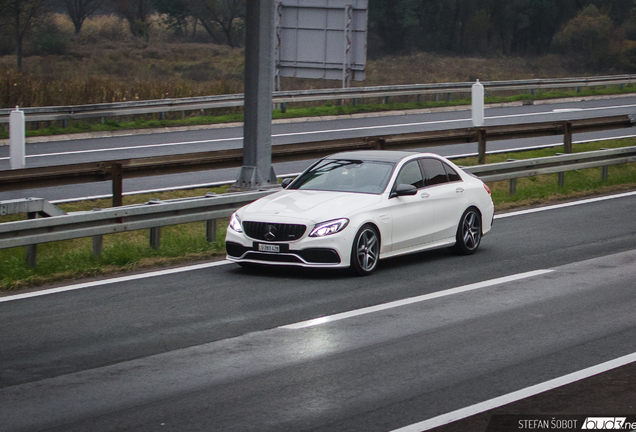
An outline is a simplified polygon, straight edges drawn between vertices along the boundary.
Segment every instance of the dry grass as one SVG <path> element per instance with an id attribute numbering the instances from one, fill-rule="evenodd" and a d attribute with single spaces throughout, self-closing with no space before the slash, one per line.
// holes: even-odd
<path id="1" fill-rule="evenodd" d="M 16 73 L 14 56 L 0 57 L 0 103 L 2 107 L 67 105 L 185 97 L 243 92 L 244 49 L 191 41 L 187 39 L 177 40 L 164 25 L 161 16 L 153 17 L 150 35 L 147 40 L 132 37 L 125 22 L 114 16 L 101 16 L 87 19 L 78 38 L 73 33 L 73 27 L 67 16 L 54 13 L 49 20 L 57 28 L 52 37 L 64 43 L 65 49 L 62 55 L 34 55 L 24 58 L 24 74 Z M 566 69 L 559 56 L 548 56 L 529 58 L 507 57 L 488 58 L 472 58 L 450 57 L 427 53 L 415 54 L 368 60 L 366 81 L 353 83 L 354 86 L 471 81 L 476 80 L 499 80 L 566 77 L 578 73 Z M 340 87 L 340 81 L 313 80 L 282 78 L 283 90 Z"/>

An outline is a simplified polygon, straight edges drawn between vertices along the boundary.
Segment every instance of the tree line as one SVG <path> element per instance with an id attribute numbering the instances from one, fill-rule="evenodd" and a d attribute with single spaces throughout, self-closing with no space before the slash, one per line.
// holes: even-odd
<path id="1" fill-rule="evenodd" d="M 369 0 L 368 47 L 370 55 L 379 55 L 420 51 L 457 55 L 540 55 L 553 52 L 562 53 L 592 68 L 609 65 L 623 69 L 636 68 L 636 0 Z M 66 12 L 74 24 L 75 34 L 79 34 L 86 19 L 94 13 L 114 13 L 125 19 L 132 35 L 142 38 L 147 37 L 149 30 L 149 16 L 154 13 L 162 14 L 166 24 L 177 37 L 187 37 L 189 23 L 201 24 L 214 42 L 237 46 L 243 45 L 245 2 L 258 0 L 0 0 L 0 38 L 12 40 L 20 70 L 24 41 L 51 10 Z"/>
<path id="2" fill-rule="evenodd" d="M 108 13 L 118 15 L 126 21 L 132 35 L 136 37 L 147 38 L 150 26 L 149 16 L 154 13 L 165 14 L 166 23 L 178 36 L 184 34 L 188 19 L 193 19 L 207 31 L 214 42 L 236 46 L 241 44 L 244 36 L 244 29 L 240 26 L 244 22 L 245 8 L 245 0 L 0 0 L 0 38 L 11 39 L 17 56 L 17 69 L 22 70 L 23 45 L 28 35 L 38 28 L 45 28 L 46 14 L 53 11 L 62 11 L 68 14 L 74 26 L 75 34 L 79 35 L 86 19 L 95 13 Z"/>
<path id="3" fill-rule="evenodd" d="M 380 49 L 389 52 L 408 50 L 447 52 L 462 54 L 482 54 L 500 52 L 505 55 L 516 54 L 542 54 L 550 49 L 555 36 L 571 20 L 591 5 L 603 16 L 609 18 L 614 26 L 620 27 L 633 17 L 636 5 L 634 0 L 369 0 L 369 29 Z"/>

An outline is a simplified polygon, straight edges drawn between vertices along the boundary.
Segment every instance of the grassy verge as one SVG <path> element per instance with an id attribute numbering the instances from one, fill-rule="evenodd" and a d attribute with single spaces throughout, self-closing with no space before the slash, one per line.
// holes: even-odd
<path id="1" fill-rule="evenodd" d="M 100 276 L 141 269 L 174 265 L 186 262 L 221 258 L 225 253 L 223 244 L 227 220 L 218 220 L 217 241 L 210 243 L 206 242 L 204 222 L 161 228 L 161 247 L 155 250 L 150 247 L 148 230 L 104 236 L 103 256 L 97 257 L 92 255 L 92 238 L 38 245 L 38 267 L 31 269 L 26 264 L 26 248 L 0 250 L 0 289 L 5 291 L 47 284 L 84 277 Z M 557 184 L 557 175 L 547 175 L 517 180 L 517 194 L 510 196 L 508 181 L 489 183 L 498 212 L 514 208 L 535 206 L 587 196 L 598 195 L 636 189 L 636 163 L 610 167 L 608 181 L 602 182 L 600 168 L 568 172 L 565 176 L 565 187 L 559 188 Z M 150 195 L 125 196 L 123 204 L 145 203 L 151 198 L 168 199 L 204 195 L 210 189 L 168 192 Z M 557 148 L 487 156 L 487 163 L 503 162 L 510 158 L 521 159 L 550 156 L 564 150 Z M 636 145 L 636 138 L 575 145 L 574 151 L 579 152 Z M 59 205 L 68 212 L 110 207 L 110 199 Z M 477 164 L 477 158 L 466 158 L 456 161 L 459 165 L 468 166 Z M 0 217 L 0 223 L 15 220 L 24 219 L 24 215 Z M 223 193 L 226 188 L 215 188 L 214 192 Z"/>
<path id="2" fill-rule="evenodd" d="M 217 124 L 243 121 L 243 113 L 234 113 L 211 116 L 199 116 L 183 118 L 162 120 L 143 118 L 139 118 L 129 121 L 119 121 L 112 118 L 104 120 L 104 124 L 96 124 L 84 121 L 70 122 L 66 128 L 55 125 L 40 129 L 26 131 L 26 135 L 30 137 L 92 132 L 173 127 Z M 388 103 L 336 105 L 330 104 L 323 106 L 292 108 L 287 109 L 284 113 L 279 109 L 273 111 L 272 115 L 273 119 L 283 119 L 346 115 L 365 113 L 436 108 L 470 105 L 471 99 L 454 99 L 447 101 L 397 102 Z M 636 87 L 629 85 L 623 88 L 616 86 L 584 89 L 580 92 L 572 91 L 560 91 L 538 92 L 534 95 L 526 94 L 520 94 L 508 96 L 490 96 L 485 99 L 486 104 L 516 102 L 526 100 L 544 100 L 573 97 L 583 97 L 607 95 L 628 94 L 636 92 Z M 0 131 L 0 140 L 9 138 L 9 131 Z"/>

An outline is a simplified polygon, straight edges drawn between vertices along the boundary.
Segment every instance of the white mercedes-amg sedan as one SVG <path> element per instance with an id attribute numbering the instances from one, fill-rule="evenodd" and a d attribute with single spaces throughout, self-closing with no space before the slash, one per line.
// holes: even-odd
<path id="1" fill-rule="evenodd" d="M 283 184 L 284 190 L 260 199 L 236 211 L 231 217 L 226 236 L 227 259 L 242 265 L 288 265 L 322 268 L 350 267 L 357 275 L 368 275 L 376 269 L 379 259 L 426 250 L 447 247 L 460 254 L 473 254 L 479 247 L 482 237 L 490 231 L 493 222 L 494 208 L 489 189 L 481 180 L 465 172 L 448 160 L 435 154 L 394 151 L 361 151 L 334 154 L 316 162 L 294 180 L 288 179 Z"/>

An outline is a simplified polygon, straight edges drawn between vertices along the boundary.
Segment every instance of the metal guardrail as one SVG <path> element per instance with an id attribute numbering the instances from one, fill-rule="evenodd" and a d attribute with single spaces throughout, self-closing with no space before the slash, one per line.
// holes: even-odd
<path id="1" fill-rule="evenodd" d="M 136 101 L 69 106 L 43 107 L 25 107 L 20 109 L 25 112 L 25 121 L 48 121 L 92 118 L 199 110 L 243 106 L 244 94 L 223 95 L 172 99 Z M 361 87 L 341 89 L 322 89 L 274 92 L 273 103 L 278 104 L 284 103 L 373 98 L 383 98 L 427 94 L 444 94 L 470 92 L 474 83 L 470 82 L 456 83 L 422 84 L 368 87 Z M 583 87 L 632 84 L 636 82 L 636 75 L 617 75 L 609 76 L 570 78 L 481 82 L 487 91 L 528 90 L 532 92 L 537 89 L 564 88 L 575 88 L 579 89 Z M 8 123 L 11 109 L 0 109 L 0 123 Z"/>
<path id="2" fill-rule="evenodd" d="M 152 200 L 144 204 L 81 212 L 77 212 L 45 218 L 4 223 L 0 224 L 0 249 L 24 246 L 30 247 L 26 260 L 34 267 L 36 251 L 34 245 L 50 242 L 88 237 L 93 237 L 94 253 L 101 253 L 101 235 L 145 229 L 151 229 L 151 245 L 157 248 L 159 244 L 159 227 L 206 220 L 208 241 L 213 241 L 216 237 L 216 219 L 229 217 L 237 208 L 281 189 L 275 188 L 260 191 L 217 195 L 210 194 L 203 197 L 179 199 L 166 201 Z M 483 180 L 488 182 L 505 180 L 514 180 L 525 177 L 597 167 L 604 167 L 603 176 L 607 176 L 607 167 L 612 165 L 636 162 L 636 146 L 623 148 L 498 163 L 464 168 L 467 172 L 477 175 Z M 0 209 L 6 209 L 14 203 L 0 201 Z M 560 185 L 563 179 L 559 178 Z"/>
<path id="3" fill-rule="evenodd" d="M 221 195 L 211 194 L 201 197 L 162 201 L 154 200 L 141 204 L 89 211 L 77 212 L 38 219 L 0 223 L 0 249 L 27 246 L 26 260 L 29 266 L 35 267 L 37 260 L 37 244 L 82 238 L 93 237 L 93 253 L 98 256 L 102 254 L 103 235 L 146 229 L 150 229 L 150 246 L 156 249 L 160 246 L 160 227 L 202 221 L 206 221 L 206 237 L 209 242 L 216 241 L 216 219 L 228 217 L 238 208 L 274 192 L 279 189 L 274 188 L 262 191 Z M 11 205 L 13 209 L 29 206 L 31 201 L 45 201 L 35 198 L 22 200 L 0 201 L 0 208 Z M 48 208 L 55 206 L 48 204 Z"/>
<path id="4" fill-rule="evenodd" d="M 567 154 L 571 151 L 572 133 L 578 133 L 632 127 L 636 120 L 634 116 L 623 115 L 618 116 L 577 120 L 565 122 L 550 122 L 445 130 L 393 135 L 382 135 L 353 139 L 345 139 L 272 146 L 272 162 L 277 163 L 320 158 L 341 151 L 384 149 L 388 150 L 421 148 L 425 147 L 475 142 L 479 143 L 480 163 L 485 162 L 486 142 L 490 140 L 514 139 L 563 134 Z M 36 188 L 104 181 L 113 181 L 113 206 L 121 204 L 123 178 L 133 178 L 226 168 L 242 167 L 242 148 L 189 154 L 162 156 L 123 160 L 10 170 L 0 171 L 0 192 Z"/>

